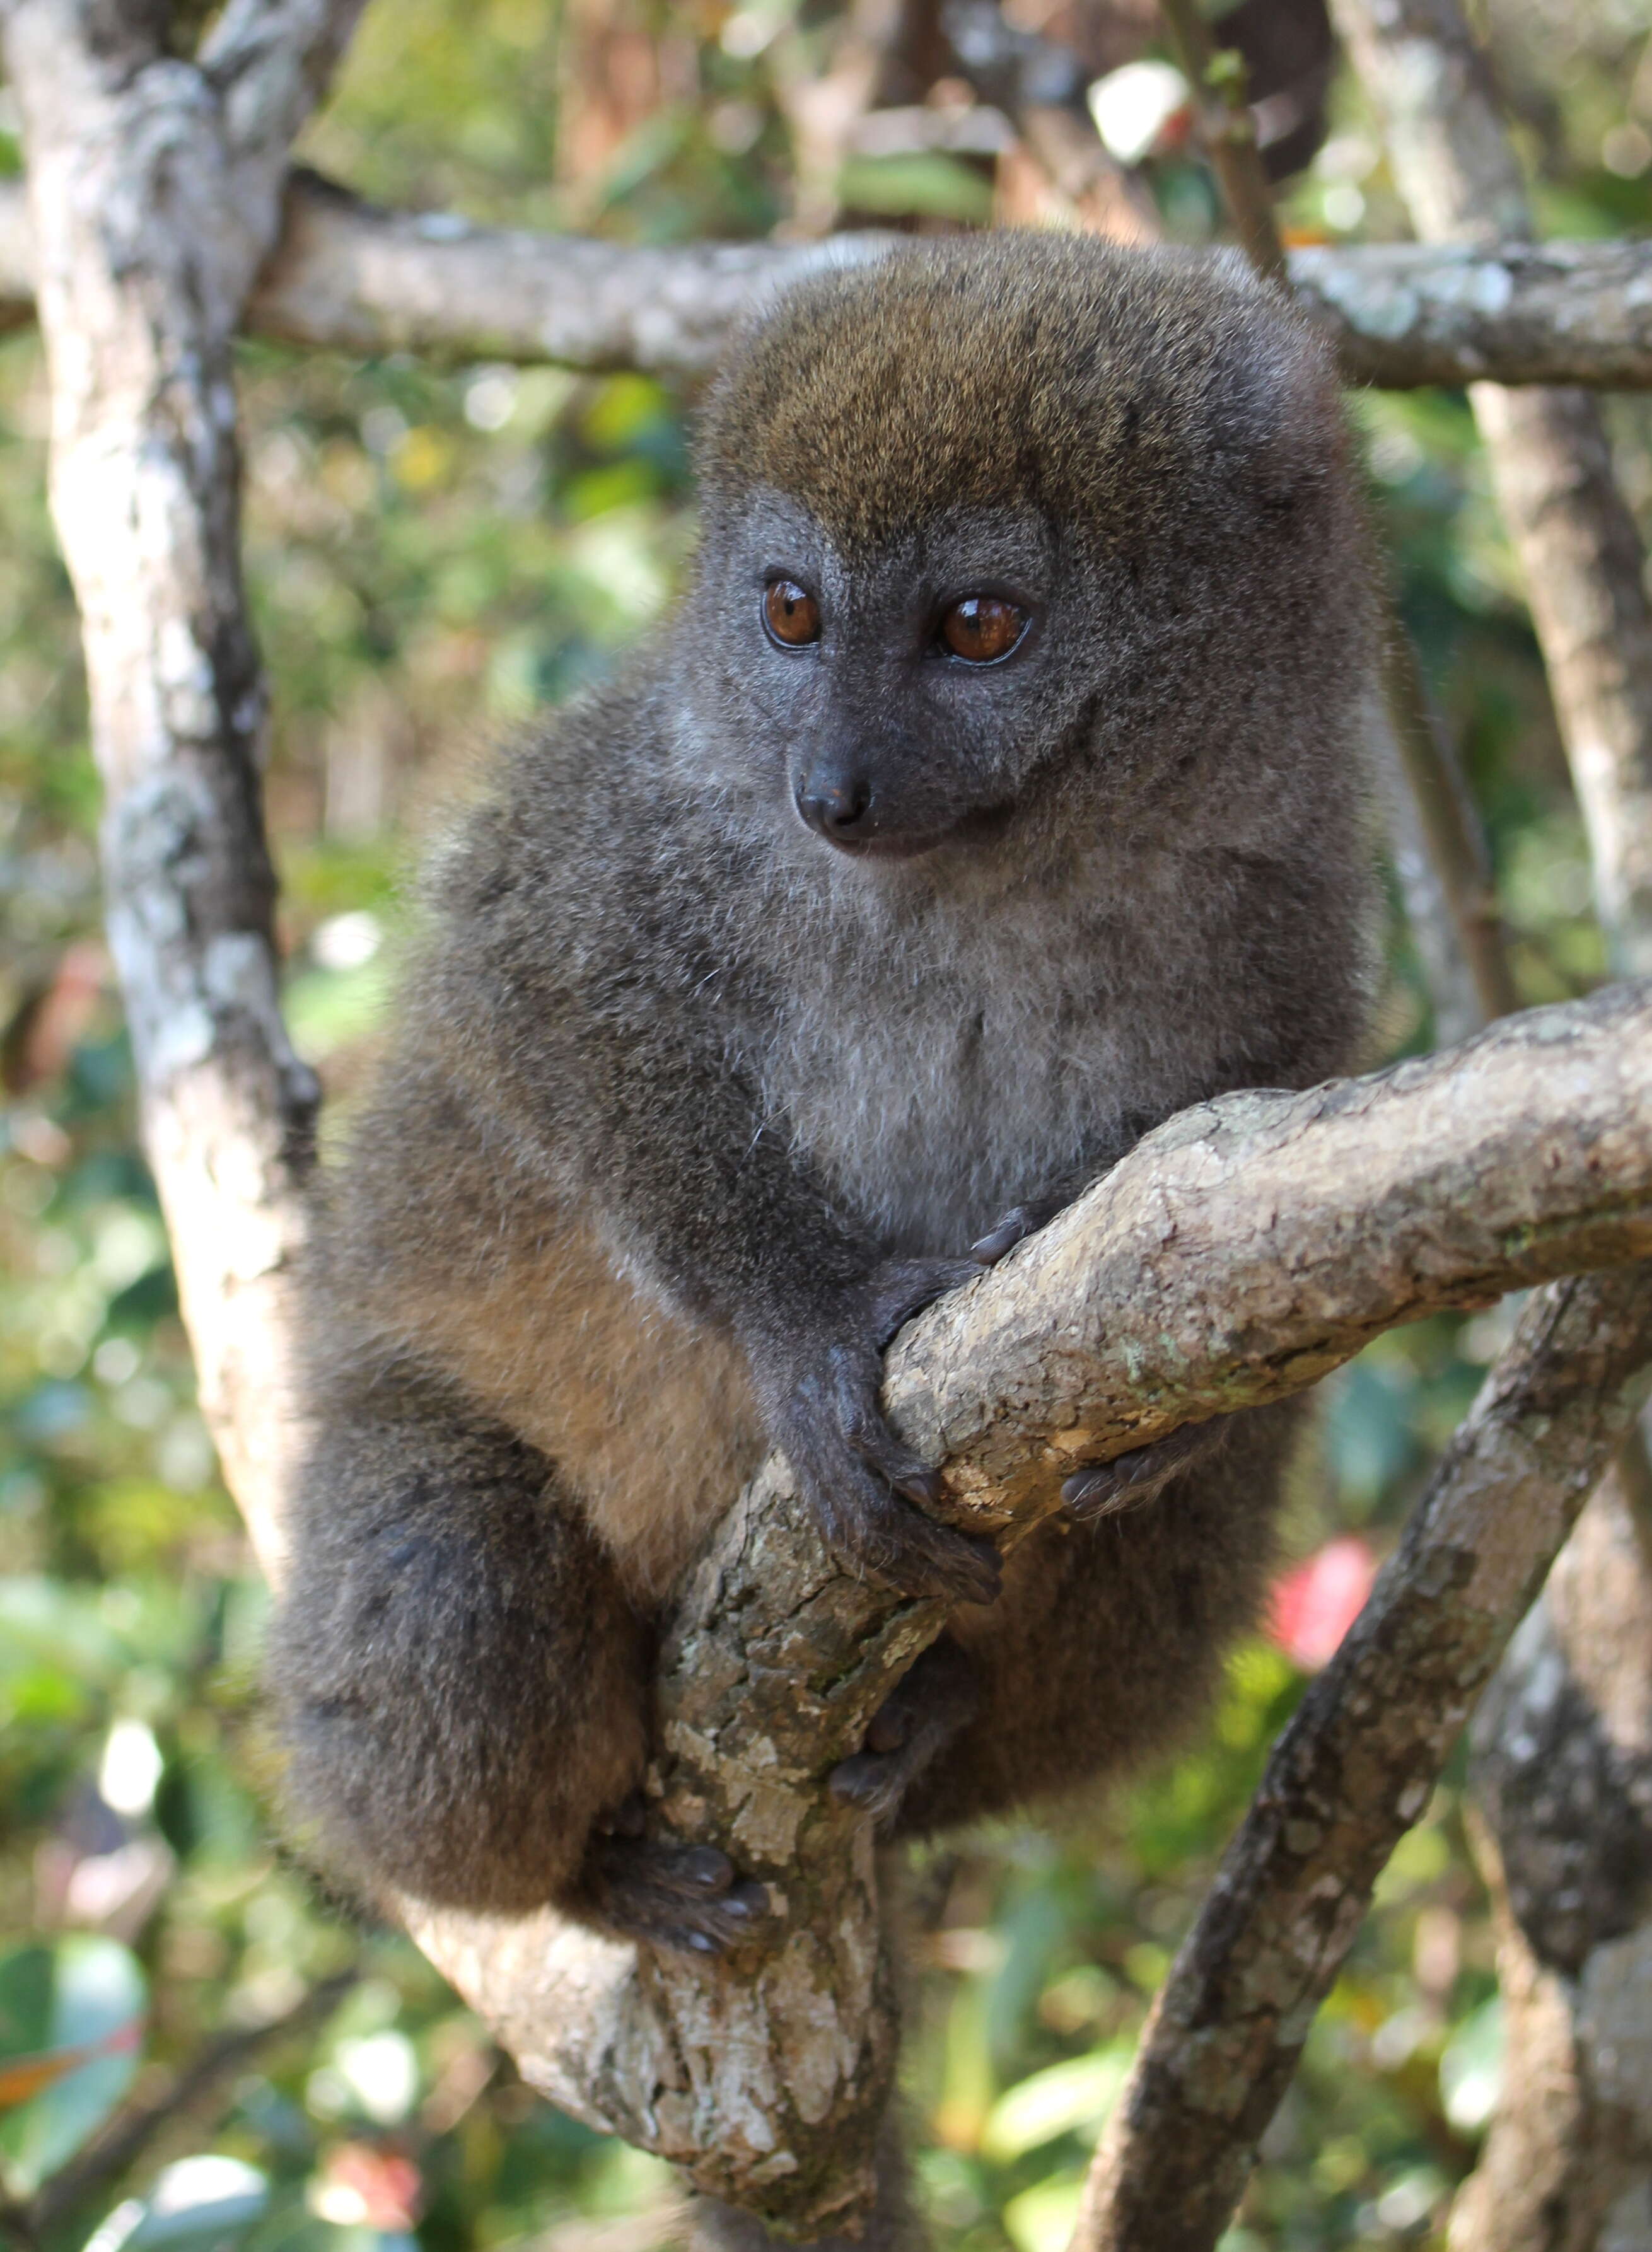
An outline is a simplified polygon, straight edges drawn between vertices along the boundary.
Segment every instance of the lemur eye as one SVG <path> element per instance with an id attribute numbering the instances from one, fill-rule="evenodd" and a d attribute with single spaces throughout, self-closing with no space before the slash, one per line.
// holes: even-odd
<path id="1" fill-rule="evenodd" d="M 972 664 L 991 664 L 1009 654 L 1021 638 L 1027 625 L 1026 614 L 1015 605 L 995 596 L 970 596 L 951 606 L 940 622 L 939 636 L 944 646 L 954 655 Z"/>
<path id="2" fill-rule="evenodd" d="M 768 583 L 763 597 L 763 618 L 771 638 L 789 648 L 801 648 L 819 640 L 820 633 L 819 610 L 816 600 L 795 581 L 778 577 Z"/>

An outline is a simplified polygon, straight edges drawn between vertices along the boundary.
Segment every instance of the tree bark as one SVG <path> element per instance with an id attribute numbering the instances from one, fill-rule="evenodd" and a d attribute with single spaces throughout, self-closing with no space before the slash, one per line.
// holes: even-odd
<path id="1" fill-rule="evenodd" d="M 361 355 L 409 350 L 437 361 L 553 362 L 589 372 L 629 369 L 675 377 L 701 378 L 714 367 L 734 323 L 781 283 L 821 267 L 881 255 L 897 238 L 872 231 L 806 243 L 725 243 L 659 249 L 479 226 L 447 212 L 398 213 L 375 209 L 307 171 L 289 177 L 281 237 L 244 310 L 245 329 L 274 340 Z M 1652 388 L 1652 244 L 1639 241 L 1530 244 L 1515 240 L 1485 249 L 1471 244 L 1316 246 L 1288 252 L 1289 278 L 1300 309 L 1326 332 L 1350 382 L 1396 389 L 1477 382 Z M 34 315 L 35 258 L 24 186 L 0 182 L 0 330 L 27 323 Z"/>
<path id="2" fill-rule="evenodd" d="M 360 0 L 230 0 L 197 67 L 165 55 L 150 10 L 110 0 L 10 0 L 1 17 L 6 67 L 22 109 L 38 306 L 52 378 L 51 500 L 83 622 L 94 753 L 106 792 L 102 849 L 110 936 L 135 1046 L 143 1140 L 168 1220 L 206 1417 L 263 1553 L 270 1549 L 286 1386 L 278 1294 L 303 1223 L 298 1185 L 310 1151 L 316 1083 L 292 1053 L 279 1017 L 272 919 L 275 886 L 258 806 L 267 698 L 240 587 L 233 340 L 247 291 L 277 234 L 289 142 L 346 39 Z"/>
<path id="3" fill-rule="evenodd" d="M 1643 1490 L 1645 1451 L 1636 1463 L 1607 1477 L 1595 1494 L 1474 1720 L 1471 1776 L 1483 1826 L 1479 1855 L 1492 1881 L 1507 2028 L 1502 2092 L 1480 2165 L 1453 2211 L 1452 2252 L 1652 2252 L 1652 1510 Z"/>
<path id="4" fill-rule="evenodd" d="M 1502 511 L 1521 564 L 1592 851 L 1599 909 L 1618 974 L 1652 970 L 1652 604 L 1643 581 L 1639 533 L 1614 477 L 1600 402 L 1582 391 L 1537 389 L 1517 394 L 1479 382 L 1470 391 Z M 1335 0 L 1336 21 L 1361 76 L 1384 118 L 1395 177 L 1419 233 L 1431 241 L 1480 248 L 1530 240 L 1532 219 L 1518 162 L 1493 97 L 1488 72 L 1456 0 Z"/>

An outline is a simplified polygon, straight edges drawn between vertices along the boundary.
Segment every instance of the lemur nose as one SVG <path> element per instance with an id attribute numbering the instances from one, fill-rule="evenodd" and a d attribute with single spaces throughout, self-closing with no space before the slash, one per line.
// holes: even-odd
<path id="1" fill-rule="evenodd" d="M 797 803 L 800 816 L 811 828 L 830 841 L 851 841 L 868 833 L 873 792 L 861 776 L 817 772 L 811 775 L 798 793 Z"/>

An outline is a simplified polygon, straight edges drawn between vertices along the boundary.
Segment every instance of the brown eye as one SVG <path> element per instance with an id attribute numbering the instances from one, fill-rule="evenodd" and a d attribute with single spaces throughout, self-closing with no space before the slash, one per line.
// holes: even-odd
<path id="1" fill-rule="evenodd" d="M 972 664 L 989 664 L 1007 655 L 1016 645 L 1027 626 L 1026 614 L 1014 604 L 994 596 L 972 596 L 953 604 L 942 619 L 939 630 L 942 643 L 954 655 Z"/>
<path id="2" fill-rule="evenodd" d="M 786 647 L 803 647 L 819 640 L 820 628 L 819 607 L 816 600 L 797 583 L 782 577 L 770 581 L 764 591 L 763 613 L 766 627 L 773 638 Z"/>

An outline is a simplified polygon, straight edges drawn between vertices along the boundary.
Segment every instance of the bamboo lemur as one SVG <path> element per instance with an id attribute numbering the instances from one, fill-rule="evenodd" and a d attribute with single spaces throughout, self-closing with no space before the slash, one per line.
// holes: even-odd
<path id="1" fill-rule="evenodd" d="M 1301 323 L 1233 264 L 1016 234 L 922 246 L 805 282 L 749 330 L 708 400 L 697 447 L 704 530 L 685 600 L 621 676 L 510 749 L 443 857 L 385 1067 L 330 1199 L 310 1323 L 315 1441 L 294 1506 L 292 1575 L 273 1636 L 272 1678 L 296 1795 L 347 1878 L 433 1901 L 515 1912 L 547 1902 L 658 1943 L 718 1947 L 767 1906 L 719 1853 L 647 1842 L 626 1810 L 645 1759 L 652 1626 L 714 1520 L 769 1446 L 779 1445 L 845 1564 L 956 1604 L 952 1623 L 834 1779 L 891 1829 L 929 1830 L 1117 1770 L 1185 1721 L 1259 1592 L 1290 1416 L 1261 1411 L 1074 1477 L 1068 1511 L 1000 1566 L 993 1550 L 924 1513 L 934 1479 L 881 1420 L 880 1352 L 903 1317 L 1017 1241 L 1172 1112 L 1224 1088 L 1308 1085 L 1347 1065 L 1366 1006 L 1370 891 L 1358 734 L 1371 657 L 1358 519 L 1331 368 Z"/>

